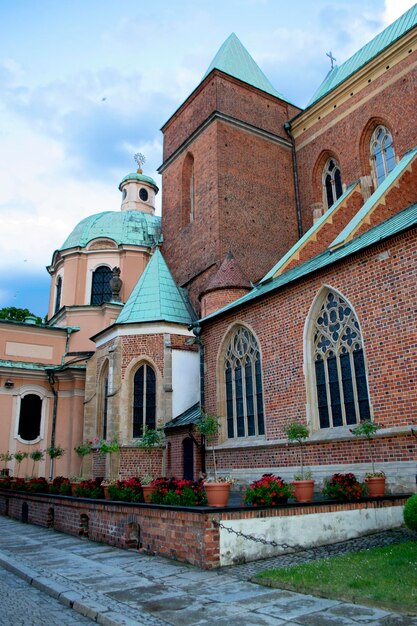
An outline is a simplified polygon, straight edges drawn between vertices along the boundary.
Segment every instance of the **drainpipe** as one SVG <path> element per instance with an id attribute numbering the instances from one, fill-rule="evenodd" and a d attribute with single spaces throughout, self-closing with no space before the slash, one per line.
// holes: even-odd
<path id="1" fill-rule="evenodd" d="M 193 326 L 192 331 L 195 336 L 195 343 L 199 346 L 200 362 L 200 411 L 203 411 L 205 406 L 205 399 L 204 376 L 204 344 L 201 337 L 202 329 L 200 325 L 195 325 L 197 326 Z M 200 454 L 201 456 L 201 471 L 204 475 L 206 472 L 206 466 L 205 453 L 206 449 L 205 442 L 205 438 L 203 435 L 201 438 Z"/>
<path id="2" fill-rule="evenodd" d="M 297 215 L 297 219 L 298 235 L 300 239 L 303 234 L 301 210 L 299 192 L 299 187 L 297 170 L 297 166 L 295 144 L 295 140 L 292 134 L 291 127 L 291 122 L 288 121 L 284 123 L 284 128 L 291 141 L 292 147 L 292 160 L 293 174 L 295 190 L 296 209 Z"/>
<path id="3" fill-rule="evenodd" d="M 53 403 L 52 426 L 51 431 L 51 435 L 50 446 L 55 447 L 56 422 L 57 418 L 57 403 L 58 395 L 56 389 L 55 390 L 56 381 L 53 370 L 45 370 L 48 378 L 48 382 L 52 393 L 54 398 Z M 53 476 L 54 463 L 54 459 L 50 458 L 49 480 L 52 480 Z"/>

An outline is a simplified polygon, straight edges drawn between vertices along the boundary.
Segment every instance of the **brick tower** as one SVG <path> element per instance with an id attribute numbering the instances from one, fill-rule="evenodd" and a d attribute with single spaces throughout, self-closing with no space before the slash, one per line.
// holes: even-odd
<path id="1" fill-rule="evenodd" d="M 162 128 L 164 136 L 164 160 L 160 170 L 163 177 L 163 198 L 162 225 L 164 236 L 164 255 L 179 285 L 187 288 L 194 306 L 199 310 L 198 297 L 219 267 L 230 249 L 237 262 L 249 279 L 254 282 L 261 278 L 298 238 L 296 206 L 292 168 L 292 147 L 283 124 L 300 111 L 276 91 L 236 36 L 232 34 L 221 47 L 198 86 Z"/>

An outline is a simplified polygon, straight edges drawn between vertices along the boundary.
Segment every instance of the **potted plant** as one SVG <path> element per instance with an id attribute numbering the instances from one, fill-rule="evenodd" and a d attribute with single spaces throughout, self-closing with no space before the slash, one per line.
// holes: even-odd
<path id="1" fill-rule="evenodd" d="M 375 470 L 375 466 L 374 459 L 372 441 L 375 437 L 375 433 L 381 428 L 381 426 L 369 420 L 363 420 L 356 426 L 349 431 L 357 437 L 365 437 L 368 442 L 372 466 L 372 472 L 365 473 L 365 482 L 368 488 L 369 494 L 372 497 L 380 497 L 384 495 L 386 478 L 385 473 L 382 471 Z"/>
<path id="2" fill-rule="evenodd" d="M 111 481 L 113 474 L 113 454 L 118 454 L 120 451 L 120 445 L 116 438 L 111 440 L 105 440 L 101 441 L 100 450 L 100 454 L 104 455 L 109 453 L 109 476 Z"/>
<path id="3" fill-rule="evenodd" d="M 284 481 L 281 477 L 270 474 L 264 474 L 261 478 L 251 483 L 244 493 L 244 504 L 254 506 L 264 506 L 273 507 L 287 503 L 288 498 L 293 495 L 293 488 Z"/>
<path id="4" fill-rule="evenodd" d="M 161 478 L 153 480 L 153 490 L 151 499 L 152 503 L 179 506 L 203 506 L 207 505 L 207 497 L 202 480 L 196 481 L 184 479 L 170 478 L 172 479 Z"/>
<path id="5" fill-rule="evenodd" d="M 358 500 L 367 495 L 367 486 L 357 480 L 356 476 L 352 473 L 340 474 L 342 473 L 335 473 L 332 477 L 326 480 L 322 492 L 324 496 L 334 499 L 349 501 Z"/>
<path id="6" fill-rule="evenodd" d="M 80 458 L 80 474 L 82 477 L 83 473 L 83 467 L 84 457 L 91 453 L 92 447 L 92 442 L 87 441 L 83 441 L 77 446 L 73 448 L 76 453 Z"/>
<path id="7" fill-rule="evenodd" d="M 297 443 L 300 447 L 300 472 L 295 474 L 293 483 L 295 499 L 299 502 L 310 502 L 313 500 L 314 482 L 312 479 L 311 471 L 304 468 L 304 464 L 303 445 L 309 436 L 309 432 L 307 426 L 296 421 L 291 421 L 285 428 L 285 433 L 290 443 Z"/>
<path id="8" fill-rule="evenodd" d="M 14 453 L 13 458 L 16 460 L 17 464 L 17 469 L 16 476 L 18 479 L 19 475 L 21 462 L 25 459 L 28 458 L 28 452 L 27 452 L 18 451 Z"/>
<path id="9" fill-rule="evenodd" d="M 9 470 L 6 466 L 7 462 L 11 461 L 13 459 L 13 455 L 8 451 L 0 454 L 0 461 L 4 462 L 4 466 L 2 469 L 0 473 L 1 476 L 8 476 L 9 474 Z"/>
<path id="10" fill-rule="evenodd" d="M 32 474 L 31 472 L 32 477 L 34 476 L 35 464 L 35 463 L 40 461 L 43 460 L 45 452 L 40 449 L 36 449 L 38 450 L 33 450 L 29 455 L 33 462 L 32 465 Z"/>
<path id="11" fill-rule="evenodd" d="M 145 425 L 144 427 L 142 436 L 136 444 L 137 448 L 144 450 L 148 455 L 149 469 L 149 473 L 141 477 L 141 482 L 143 491 L 143 495 L 145 503 L 149 503 L 151 500 L 152 488 L 153 490 L 152 481 L 153 480 L 152 473 L 152 450 L 162 446 L 163 445 L 164 437 L 162 432 L 158 430 L 150 428 Z"/>
<path id="12" fill-rule="evenodd" d="M 217 473 L 217 467 L 214 443 L 218 434 L 220 426 L 220 418 L 217 416 L 210 415 L 203 411 L 199 421 L 195 426 L 197 432 L 204 437 L 206 442 L 212 445 L 213 465 L 214 477 L 205 477 L 204 483 L 209 506 L 222 507 L 227 505 L 231 486 L 233 481 L 230 477 L 219 477 Z"/>
<path id="13" fill-rule="evenodd" d="M 50 493 L 68 496 L 71 496 L 72 494 L 71 482 L 68 478 L 61 476 L 55 478 L 50 485 L 49 488 Z"/>
<path id="14" fill-rule="evenodd" d="M 116 500 L 116 501 L 139 502 L 143 502 L 143 494 L 141 482 L 138 477 L 131 477 L 124 480 L 117 480 L 107 486 L 108 499 L 106 495 L 106 488 L 104 488 L 106 499 Z"/>
<path id="15" fill-rule="evenodd" d="M 45 449 L 47 450 L 45 451 L 50 458 L 51 459 L 50 474 L 50 479 L 54 478 L 53 477 L 54 466 L 54 460 L 59 458 L 65 454 L 66 450 L 59 445 L 51 445 Z"/>
<path id="16" fill-rule="evenodd" d="M 95 479 L 90 479 L 82 481 L 78 483 L 75 489 L 75 496 L 79 497 L 97 499 L 104 499 L 104 494 L 103 489 L 101 485 L 102 480 L 100 477 Z"/>

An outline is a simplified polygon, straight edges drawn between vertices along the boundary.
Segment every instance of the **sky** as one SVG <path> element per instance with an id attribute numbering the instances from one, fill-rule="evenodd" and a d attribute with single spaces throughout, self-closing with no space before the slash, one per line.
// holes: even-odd
<path id="1" fill-rule="evenodd" d="M 291 3 L 285 0 L 109 0 L 0 0 L 0 307 L 11 306 L 27 308 L 41 317 L 47 312 L 50 277 L 45 268 L 76 224 L 86 216 L 108 210 L 119 210 L 121 200 L 118 185 L 124 175 L 136 169 L 133 156 L 137 151 L 146 154 L 144 172 L 154 178 L 159 186 L 161 179 L 156 170 L 162 162 L 162 135 L 160 128 L 200 82 L 213 57 L 225 39 L 234 31 L 275 87 L 285 98 L 301 107 L 305 105 L 330 69 L 329 51 L 341 63 L 415 3 L 409 0 L 301 0 Z M 157 213 L 161 211 L 161 191 L 158 195 Z"/>

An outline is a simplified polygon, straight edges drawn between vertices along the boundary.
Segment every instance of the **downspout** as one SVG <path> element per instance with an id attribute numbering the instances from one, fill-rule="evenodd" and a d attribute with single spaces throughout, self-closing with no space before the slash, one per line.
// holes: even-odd
<path id="1" fill-rule="evenodd" d="M 291 128 L 291 122 L 288 121 L 284 123 L 284 128 L 287 134 L 291 141 L 292 147 L 292 164 L 295 193 L 297 220 L 298 234 L 299 238 L 301 238 L 303 234 L 301 208 L 300 203 L 299 188 L 297 168 L 296 152 L 295 147 L 295 140 Z"/>
<path id="2" fill-rule="evenodd" d="M 53 409 L 52 420 L 51 435 L 50 446 L 54 447 L 55 445 L 56 423 L 57 419 L 57 404 L 58 394 L 55 388 L 56 381 L 53 370 L 45 370 L 48 378 L 48 382 L 50 386 L 51 391 L 53 395 Z M 49 480 L 53 480 L 54 459 L 50 458 Z"/>
<path id="3" fill-rule="evenodd" d="M 200 325 L 197 325 L 192 328 L 192 331 L 195 336 L 195 343 L 199 346 L 200 362 L 200 411 L 204 411 L 205 404 L 204 371 L 204 344 L 201 337 L 202 329 Z M 205 438 L 202 434 L 201 439 L 200 451 L 201 459 L 201 470 L 202 474 L 206 474 L 206 466 L 205 453 L 206 449 L 205 442 Z"/>

